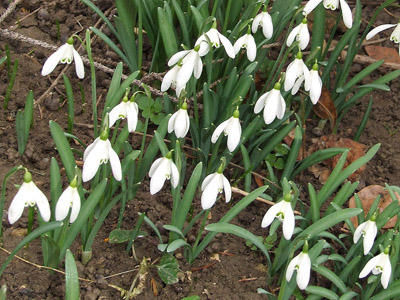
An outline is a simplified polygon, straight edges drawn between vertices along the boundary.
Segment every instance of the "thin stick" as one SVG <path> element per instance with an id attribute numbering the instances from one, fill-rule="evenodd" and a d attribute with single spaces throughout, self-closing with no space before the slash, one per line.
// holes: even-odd
<path id="1" fill-rule="evenodd" d="M 16 7 L 22 0 L 14 0 L 14 2 L 10 3 L 6 10 L 0 17 L 0 25 L 4 20 L 4 19 L 14 11 Z"/>

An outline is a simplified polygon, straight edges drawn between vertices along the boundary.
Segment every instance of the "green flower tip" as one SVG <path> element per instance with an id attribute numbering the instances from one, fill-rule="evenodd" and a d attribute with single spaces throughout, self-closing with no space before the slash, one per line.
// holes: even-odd
<path id="1" fill-rule="evenodd" d="M 384 250 L 384 254 L 388 255 L 390 252 L 390 246 L 386 247 Z"/>
<path id="2" fill-rule="evenodd" d="M 251 28 L 249 24 L 247 31 L 247 34 L 250 35 L 251 33 Z"/>
<path id="3" fill-rule="evenodd" d="M 217 27 L 217 23 L 216 18 L 214 18 L 212 26 L 213 29 L 216 29 Z"/>
<path id="4" fill-rule="evenodd" d="M 296 54 L 296 59 L 302 59 L 303 56 L 301 51 L 298 51 L 297 56 Z"/>
<path id="5" fill-rule="evenodd" d="M 308 253 L 308 247 L 309 249 L 308 243 L 308 242 L 309 241 L 305 240 L 302 252 L 304 253 Z"/>
<path id="6" fill-rule="evenodd" d="M 374 212 L 370 219 L 371 221 L 375 222 L 377 218 L 377 212 Z"/>
<path id="7" fill-rule="evenodd" d="M 108 139 L 108 130 L 106 129 L 101 132 L 100 139 L 104 141 Z"/>
<path id="8" fill-rule="evenodd" d="M 319 63 L 315 62 L 312 68 L 312 70 L 317 71 L 318 71 L 318 64 Z"/>
<path id="9" fill-rule="evenodd" d="M 198 46 L 195 46 L 193 50 L 196 52 L 198 52 L 200 48 L 200 45 L 196 45 Z"/>
<path id="10" fill-rule="evenodd" d="M 181 109 L 186 110 L 187 110 L 188 105 L 186 101 L 184 101 L 181 107 Z"/>
<path id="11" fill-rule="evenodd" d="M 76 188 L 78 186 L 78 182 L 77 177 L 76 175 L 70 183 L 70 185 L 72 188 Z"/>
<path id="12" fill-rule="evenodd" d="M 274 89 L 279 90 L 281 89 L 281 84 L 282 83 L 279 82 L 275 83 L 274 88 Z"/>
<path id="13" fill-rule="evenodd" d="M 224 170 L 226 165 L 226 161 L 225 157 L 222 157 L 221 159 L 221 163 L 217 171 L 218 174 L 222 174 Z"/>
<path id="14" fill-rule="evenodd" d="M 284 195 L 284 201 L 289 202 L 293 201 L 292 200 L 292 193 L 290 192 Z"/>
<path id="15" fill-rule="evenodd" d="M 307 18 L 305 18 L 307 17 L 303 18 L 302 22 L 303 24 L 307 24 Z"/>
<path id="16" fill-rule="evenodd" d="M 73 37 L 72 36 L 68 38 L 67 43 L 71 45 L 73 45 L 74 41 Z"/>
<path id="17" fill-rule="evenodd" d="M 122 100 L 124 102 L 128 102 L 129 98 L 125 95 Z"/>
<path id="18" fill-rule="evenodd" d="M 238 109 L 236 109 L 233 114 L 234 119 L 235 118 L 239 118 L 239 116 L 240 114 Z"/>
<path id="19" fill-rule="evenodd" d="M 26 169 L 24 176 L 24 182 L 27 183 L 31 182 L 32 180 L 32 174 L 27 170 Z"/>
<path id="20" fill-rule="evenodd" d="M 173 155 L 172 154 L 173 150 L 170 151 L 166 154 L 165 158 L 172 160 Z"/>

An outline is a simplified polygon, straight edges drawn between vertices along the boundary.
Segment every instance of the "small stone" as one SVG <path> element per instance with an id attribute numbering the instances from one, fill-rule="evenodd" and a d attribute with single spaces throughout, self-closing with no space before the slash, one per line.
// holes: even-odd
<path id="1" fill-rule="evenodd" d="M 40 20 L 49 20 L 49 13 L 45 8 L 41 8 L 38 12 L 37 14 L 37 18 Z"/>
<path id="2" fill-rule="evenodd" d="M 44 104 L 45 108 L 51 111 L 57 111 L 59 109 L 60 105 L 59 100 L 57 96 L 53 95 L 52 97 L 48 98 L 45 99 Z"/>

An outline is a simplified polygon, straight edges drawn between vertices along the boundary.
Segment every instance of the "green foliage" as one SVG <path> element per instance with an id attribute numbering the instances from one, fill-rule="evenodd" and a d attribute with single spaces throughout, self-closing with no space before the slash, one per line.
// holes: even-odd
<path id="1" fill-rule="evenodd" d="M 172 255 L 168 254 L 164 254 L 161 259 L 159 264 L 156 266 L 157 268 L 158 273 L 160 277 L 165 284 L 174 284 L 174 283 L 178 282 L 178 277 L 179 267 L 177 259 Z"/>

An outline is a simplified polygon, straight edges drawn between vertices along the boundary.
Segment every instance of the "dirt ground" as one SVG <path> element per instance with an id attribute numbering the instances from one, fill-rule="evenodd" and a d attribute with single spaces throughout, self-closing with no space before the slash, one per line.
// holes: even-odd
<path id="1" fill-rule="evenodd" d="M 46 77 L 40 76 L 41 67 L 52 51 L 44 47 L 9 38 L 1 38 L 0 50 L 4 51 L 6 43 L 10 48 L 12 60 L 19 59 L 19 68 L 8 109 L 0 112 L 0 180 L 14 166 L 21 164 L 30 169 L 40 190 L 49 191 L 48 177 L 51 157 L 58 155 L 50 138 L 49 121 L 53 120 L 65 128 L 67 123 L 67 108 L 65 104 L 65 89 L 61 79 L 50 93 L 46 92 L 63 68 L 59 65 L 53 75 Z M 192 295 L 198 295 L 203 299 L 266 299 L 257 293 L 257 287 L 268 289 L 266 282 L 265 258 L 260 252 L 251 250 L 242 239 L 226 235 L 218 235 L 191 267 L 187 264 L 180 253 L 174 254 L 180 261 L 181 274 L 179 283 L 172 285 L 163 285 L 155 268 L 151 267 L 146 279 L 144 292 L 136 299 L 154 299 L 156 286 L 159 299 L 178 299 Z M 391 92 L 373 92 L 373 111 L 360 141 L 370 147 L 377 143 L 381 143 L 380 151 L 368 165 L 362 179 L 363 185 L 380 184 L 398 185 L 400 176 L 399 117 L 400 79 L 390 83 Z M 0 28 L 10 28 L 14 25 L 16 33 L 54 45 L 61 45 L 70 34 L 92 26 L 98 20 L 91 11 L 78 1 L 40 1 L 32 0 L 22 2 L 10 16 L 1 24 Z M 109 232 L 116 227 L 119 212 L 117 207 L 112 210 L 95 241 L 93 248 L 93 258 L 86 267 L 77 261 L 79 277 L 90 281 L 80 281 L 82 299 L 120 299 L 120 292 L 110 284 L 128 290 L 136 274 L 138 263 L 125 250 L 125 244 L 117 245 L 106 242 Z M 28 249 L 23 249 L 18 255 L 30 263 L 15 258 L 3 274 L 0 283 L 7 285 L 9 299 L 62 299 L 64 295 L 64 275 L 50 272 L 39 267 L 41 263 L 40 240 L 32 242 Z M 168 222 L 172 204 L 170 194 L 161 192 L 154 196 L 150 196 L 147 177 L 136 197 L 128 202 L 123 224 L 124 228 L 131 229 L 137 221 L 137 212 L 143 212 L 160 227 Z M 18 153 L 15 125 L 16 112 L 24 107 L 26 96 L 29 90 L 34 90 L 36 100 L 44 95 L 34 114 L 34 126 L 30 134 L 26 152 L 21 157 Z M 22 176 L 15 176 L 6 189 L 7 198 L 3 215 L 4 237 L 4 249 L 0 249 L 0 264 L 7 258 L 6 250 L 11 251 L 22 238 L 21 229 L 26 228 L 26 215 L 11 227 L 6 214 L 10 201 L 17 191 L 13 184 L 21 184 Z M 260 226 L 262 218 L 269 206 L 255 201 L 232 222 L 258 235 L 268 234 Z M 83 101 L 80 88 L 75 88 L 74 97 L 83 104 L 75 106 L 75 134 L 86 143 L 92 143 L 93 131 L 86 125 L 91 123 L 90 104 Z M 338 136 L 352 138 L 358 127 L 369 100 L 369 96 L 361 100 L 349 113 L 339 126 Z M 151 264 L 156 263 L 162 254 L 157 248 L 158 241 L 149 228 L 144 227 L 151 235 L 135 242 L 135 251 L 140 260 L 144 255 Z M 104 51 L 104 46 L 100 40 L 94 40 L 94 57 L 107 57 L 106 66 L 113 68 L 118 60 L 115 54 L 109 50 Z M 81 87 L 86 100 L 90 99 L 90 77 L 80 80 L 76 78 L 74 68 L 70 67 L 66 72 L 74 87 Z M 212 211 L 212 218 L 209 222 L 216 222 L 241 196 L 236 194 L 229 205 L 219 200 Z M 97 94 L 105 96 L 111 78 L 110 74 L 97 71 Z M 4 64 L 0 69 L 0 103 L 4 98 L 8 81 Z M 300 187 L 306 187 L 307 182 L 315 178 L 307 171 L 296 180 Z M 387 73 L 388 69 L 382 68 L 366 79 L 367 83 Z M 379 23 L 393 23 L 393 18 L 385 13 L 379 18 Z M 112 1 L 97 1 L 100 7 L 106 11 Z M 77 242 L 72 250 L 76 258 L 80 259 L 80 250 Z M 0 11 L 0 15 L 4 13 L 10 1 L 3 1 Z M 356 73 L 365 65 L 355 64 L 352 73 Z M 56 20 L 60 23 L 60 40 L 58 40 Z M 132 140 L 135 144 L 142 136 L 132 135 Z M 366 7 L 366 14 L 371 13 L 374 7 Z M 318 122 L 314 120 L 307 125 L 312 128 Z M 396 47 L 388 42 L 385 46 Z M 163 232 L 165 240 L 167 233 Z"/>

